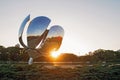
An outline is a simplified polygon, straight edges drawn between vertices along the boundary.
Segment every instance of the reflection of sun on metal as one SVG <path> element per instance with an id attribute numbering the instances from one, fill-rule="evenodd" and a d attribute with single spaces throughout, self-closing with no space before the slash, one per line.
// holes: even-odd
<path id="1" fill-rule="evenodd" d="M 47 28 L 51 21 L 48 17 L 42 16 L 41 16 L 34 18 L 31 22 L 30 19 L 30 15 L 28 15 L 23 21 L 20 27 L 19 32 L 19 40 L 20 44 L 24 47 L 26 52 L 28 53 L 30 58 L 28 62 L 30 64 L 32 64 L 33 60 L 34 59 L 44 55 L 44 57 L 46 53 L 50 53 L 54 48 L 55 50 L 53 51 L 57 51 L 60 48 L 62 41 L 64 33 L 64 29 L 61 26 L 57 25 L 52 26 L 50 29 L 47 29 Z M 23 32 L 25 29 L 25 27 L 28 22 L 30 22 L 28 26 L 27 33 L 26 32 L 27 36 L 27 44 L 24 43 L 22 37 L 23 36 Z M 52 57 L 57 58 L 59 55 L 59 53 L 53 52 L 52 55 Z"/>

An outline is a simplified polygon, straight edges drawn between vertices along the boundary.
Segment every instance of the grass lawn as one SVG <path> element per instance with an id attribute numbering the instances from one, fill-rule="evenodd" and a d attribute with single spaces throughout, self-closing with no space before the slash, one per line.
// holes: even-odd
<path id="1" fill-rule="evenodd" d="M 57 66 L 53 66 L 53 68 L 49 68 L 42 65 L 36 64 L 31 65 L 25 64 L 0 64 L 0 80 L 120 80 L 120 65 L 111 65 L 101 66 L 100 64 L 96 64 L 92 66 L 87 66 L 71 68 L 70 67 L 66 68 L 61 67 Z"/>

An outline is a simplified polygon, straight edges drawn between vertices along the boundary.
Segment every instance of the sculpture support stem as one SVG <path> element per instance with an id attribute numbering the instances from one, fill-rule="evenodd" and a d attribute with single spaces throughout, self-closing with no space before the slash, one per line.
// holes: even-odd
<path id="1" fill-rule="evenodd" d="M 33 62 L 33 58 L 31 57 L 30 57 L 28 63 L 30 66 Z"/>

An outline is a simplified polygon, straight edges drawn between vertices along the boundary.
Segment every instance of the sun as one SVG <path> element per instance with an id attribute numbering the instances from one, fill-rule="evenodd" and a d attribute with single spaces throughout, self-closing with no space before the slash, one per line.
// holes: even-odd
<path id="1" fill-rule="evenodd" d="M 57 58 L 59 57 L 60 53 L 58 51 L 55 51 L 51 52 L 51 57 L 56 59 Z"/>

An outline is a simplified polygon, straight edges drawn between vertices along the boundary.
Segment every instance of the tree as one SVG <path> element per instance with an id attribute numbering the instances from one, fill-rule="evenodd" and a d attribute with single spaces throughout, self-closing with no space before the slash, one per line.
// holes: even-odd
<path id="1" fill-rule="evenodd" d="M 75 55 L 71 53 L 64 53 L 62 54 L 61 54 L 57 60 L 58 61 L 73 62 L 77 62 L 78 61 L 78 57 Z"/>
<path id="2" fill-rule="evenodd" d="M 7 53 L 9 52 L 7 52 L 5 47 L 4 46 L 0 46 L 0 60 L 3 61 L 8 61 L 8 56 Z"/>
<path id="3" fill-rule="evenodd" d="M 12 61 L 18 61 L 19 60 L 20 48 L 18 47 L 10 47 L 6 48 L 7 53 L 8 51 L 9 59 Z"/>

